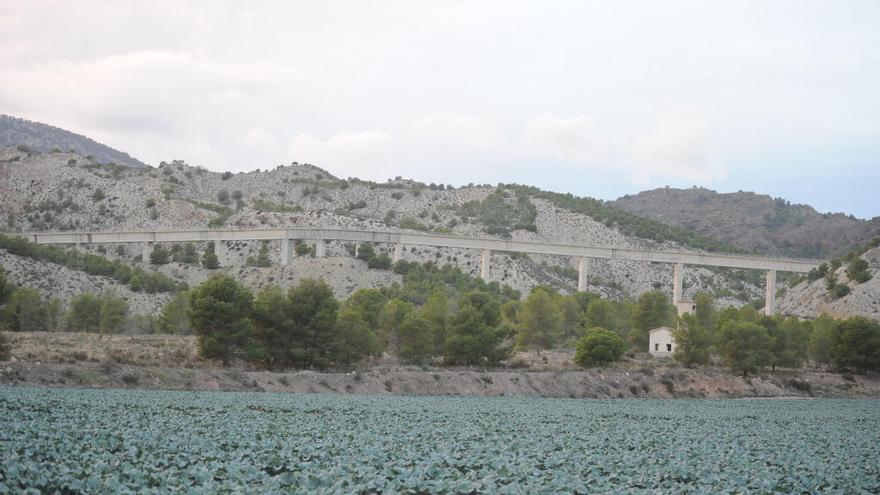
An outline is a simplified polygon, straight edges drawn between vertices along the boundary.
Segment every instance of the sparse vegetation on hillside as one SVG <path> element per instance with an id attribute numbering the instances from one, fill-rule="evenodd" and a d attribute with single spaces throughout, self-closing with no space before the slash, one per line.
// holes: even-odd
<path id="1" fill-rule="evenodd" d="M 509 238 L 511 231 L 520 229 L 532 232 L 538 232 L 535 223 L 537 216 L 537 208 L 530 202 L 527 190 L 515 189 L 512 195 L 502 188 L 500 188 L 481 201 L 472 201 L 465 203 L 458 208 L 457 212 L 464 222 L 471 222 L 475 220 L 483 224 L 487 234 Z"/>
<path id="2" fill-rule="evenodd" d="M 174 292 L 185 288 L 185 284 L 181 284 L 158 272 L 148 272 L 139 267 L 133 267 L 119 260 L 109 260 L 101 256 L 65 249 L 50 245 L 38 245 L 20 237 L 4 235 L 0 234 L 0 248 L 5 249 L 13 254 L 58 264 L 76 270 L 83 271 L 89 274 L 109 277 L 123 284 L 129 285 L 133 291 L 144 291 L 149 293 L 164 292 Z"/>
<path id="3" fill-rule="evenodd" d="M 628 235 L 661 242 L 674 242 L 691 248 L 716 252 L 737 253 L 742 253 L 746 251 L 723 242 L 701 236 L 692 232 L 628 213 L 623 210 L 611 206 L 600 200 L 588 197 L 579 197 L 569 194 L 565 194 L 541 190 L 535 187 L 511 184 L 501 186 L 513 190 L 519 195 L 525 195 L 550 201 L 561 208 L 568 209 L 591 217 L 607 226 L 616 228 Z"/>

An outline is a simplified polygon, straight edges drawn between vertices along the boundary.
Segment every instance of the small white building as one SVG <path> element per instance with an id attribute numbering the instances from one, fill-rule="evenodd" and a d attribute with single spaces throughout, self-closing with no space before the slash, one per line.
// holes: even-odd
<path id="1" fill-rule="evenodd" d="M 654 329 L 649 332 L 649 352 L 652 356 L 659 357 L 672 357 L 676 347 L 675 340 L 670 327 L 660 327 Z"/>

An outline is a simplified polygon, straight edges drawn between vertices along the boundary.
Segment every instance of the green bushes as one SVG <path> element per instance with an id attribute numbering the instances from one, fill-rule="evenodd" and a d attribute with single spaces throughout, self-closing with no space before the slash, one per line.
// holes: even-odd
<path id="1" fill-rule="evenodd" d="M 847 276 L 852 280 L 860 284 L 866 282 L 872 278 L 871 274 L 868 270 L 869 266 L 867 261 L 860 257 L 858 257 L 851 261 L 846 270 Z"/>
<path id="2" fill-rule="evenodd" d="M 772 359 L 771 348 L 773 341 L 765 328 L 759 324 L 743 321 L 727 321 L 721 328 L 719 351 L 726 365 L 745 374 L 756 371 L 760 368 L 769 364 Z"/>
<path id="3" fill-rule="evenodd" d="M 485 231 L 489 234 L 509 238 L 511 231 L 521 229 L 536 232 L 537 228 L 535 224 L 537 216 L 537 209 L 530 200 L 528 192 L 523 190 L 515 190 L 514 198 L 509 198 L 509 193 L 500 188 L 481 201 L 471 201 L 464 204 L 458 209 L 458 213 L 464 218 L 473 218 L 485 225 Z"/>
<path id="4" fill-rule="evenodd" d="M 590 367 L 606 365 L 619 360 L 623 355 L 626 350 L 626 343 L 615 333 L 599 327 L 588 329 L 583 337 L 578 341 L 576 346 L 575 363 L 585 367 Z"/>
<path id="5" fill-rule="evenodd" d="M 110 277 L 120 283 L 129 285 L 132 290 L 150 293 L 163 292 L 175 292 L 185 288 L 185 284 L 178 283 L 165 275 L 155 272 L 147 272 L 139 267 L 132 267 L 118 260 L 109 260 L 101 256 L 69 250 L 65 250 L 56 246 L 34 244 L 23 238 L 0 234 L 0 247 L 14 254 L 38 260 L 50 262 L 93 275 Z"/>
<path id="6" fill-rule="evenodd" d="M 121 298 L 112 294 L 104 294 L 100 297 L 86 292 L 76 297 L 71 301 L 66 320 L 66 330 L 73 332 L 98 332 L 106 334 L 119 333 L 124 330 L 128 321 L 128 303 Z"/>
<path id="7" fill-rule="evenodd" d="M 246 266 L 265 267 L 271 267 L 271 261 L 269 257 L 268 245 L 268 241 L 262 241 L 257 257 L 248 257 L 246 261 Z"/>
<path id="8" fill-rule="evenodd" d="M 870 370 L 880 370 L 880 322 L 861 317 L 854 317 L 848 319 L 835 322 L 831 336 L 831 358 L 836 367 L 843 369 Z"/>

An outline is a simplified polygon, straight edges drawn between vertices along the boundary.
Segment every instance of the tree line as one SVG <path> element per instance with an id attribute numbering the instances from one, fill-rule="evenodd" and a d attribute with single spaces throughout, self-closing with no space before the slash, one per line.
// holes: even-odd
<path id="1" fill-rule="evenodd" d="M 375 289 L 361 289 L 340 301 L 324 281 L 308 279 L 286 290 L 272 284 L 254 292 L 226 274 L 218 274 L 194 289 L 177 293 L 156 316 L 130 316 L 126 301 L 109 294 L 98 297 L 86 293 L 74 299 L 65 313 L 57 302 L 44 301 L 35 290 L 4 284 L 0 301 L 0 324 L 7 330 L 65 329 L 72 331 L 196 334 L 202 356 L 223 361 L 244 360 L 269 369 L 346 367 L 386 352 L 406 363 L 492 366 L 508 358 L 515 349 L 539 354 L 550 348 L 575 348 L 575 362 L 583 366 L 602 366 L 620 359 L 625 355 L 647 351 L 650 330 L 661 326 L 672 327 L 678 348 L 674 358 L 691 367 L 719 362 L 745 374 L 766 367 L 799 368 L 809 360 L 822 366 L 859 370 L 880 369 L 880 323 L 860 317 L 837 321 L 826 316 L 811 320 L 760 315 L 753 307 L 716 309 L 711 295 L 701 294 L 695 298 L 696 311 L 679 319 L 664 292 L 646 292 L 634 300 L 613 301 L 588 292 L 564 295 L 546 286 L 535 287 L 524 300 L 511 287 L 484 281 L 450 265 L 398 261 L 392 269 L 402 276 L 402 283 Z"/>

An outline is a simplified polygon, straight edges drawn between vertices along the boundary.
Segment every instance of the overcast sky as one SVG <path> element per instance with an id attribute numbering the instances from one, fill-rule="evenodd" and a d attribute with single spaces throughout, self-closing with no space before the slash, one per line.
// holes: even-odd
<path id="1" fill-rule="evenodd" d="M 721 191 L 752 190 L 814 206 L 821 211 L 842 211 L 866 218 L 880 213 L 880 1 L 553 1 L 403 1 L 165 2 L 0 0 L 0 112 L 56 125 L 86 135 L 150 163 L 178 158 L 214 170 L 244 171 L 297 161 L 314 163 L 336 175 L 382 180 L 399 175 L 424 181 L 453 184 L 515 182 L 606 199 L 655 187 L 700 185 Z"/>

